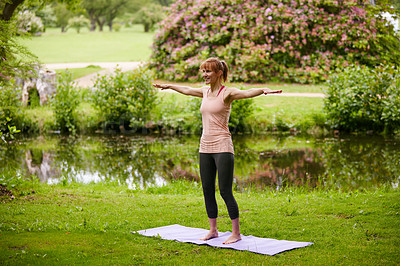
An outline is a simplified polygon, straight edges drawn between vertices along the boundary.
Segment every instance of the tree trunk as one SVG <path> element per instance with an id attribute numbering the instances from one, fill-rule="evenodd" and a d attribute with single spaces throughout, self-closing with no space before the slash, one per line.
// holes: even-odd
<path id="1" fill-rule="evenodd" d="M 95 31 L 96 27 L 96 19 L 94 15 L 94 11 L 88 10 L 87 9 L 90 21 L 90 30 L 91 32 Z"/>
<path id="2" fill-rule="evenodd" d="M 148 23 L 144 23 L 144 30 L 145 32 L 149 32 L 150 30 L 150 24 Z"/>
<path id="3" fill-rule="evenodd" d="M 90 25 L 90 30 L 91 32 L 95 31 L 96 27 L 96 20 L 93 18 L 91 18 L 90 21 L 91 27 Z"/>
<path id="4" fill-rule="evenodd" d="M 0 20 L 9 21 L 11 18 L 14 12 L 18 6 L 24 2 L 24 0 L 13 0 L 9 3 L 6 3 L 3 10 L 2 14 L 0 16 Z"/>
<path id="5" fill-rule="evenodd" d="M 113 24 L 111 20 L 108 24 L 109 28 L 109 31 L 112 32 L 112 26 Z"/>
<path id="6" fill-rule="evenodd" d="M 101 19 L 97 18 L 96 20 L 98 25 L 99 25 L 99 31 L 103 32 L 101 31 L 103 31 L 103 27 L 105 23 L 105 19 Z"/>

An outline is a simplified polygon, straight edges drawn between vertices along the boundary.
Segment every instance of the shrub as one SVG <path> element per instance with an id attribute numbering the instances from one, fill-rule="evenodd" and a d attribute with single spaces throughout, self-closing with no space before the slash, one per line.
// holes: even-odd
<path id="1" fill-rule="evenodd" d="M 388 133 L 400 128 L 400 95 L 399 91 L 400 79 L 400 70 L 389 66 L 380 66 L 374 69 L 358 66 L 351 66 L 334 75 L 330 78 L 326 92 L 327 96 L 324 100 L 324 108 L 327 113 L 327 118 L 332 127 L 340 130 L 349 131 L 359 131 L 372 130 L 378 132 L 384 131 Z"/>
<path id="2" fill-rule="evenodd" d="M 20 32 L 23 33 L 28 33 L 33 35 L 38 34 L 44 31 L 44 26 L 40 17 L 38 17 L 32 12 L 28 10 L 24 10 L 26 11 L 20 12 L 18 13 L 17 20 L 17 26 Z"/>
<path id="3" fill-rule="evenodd" d="M 75 115 L 76 117 L 76 109 L 79 104 L 79 93 L 75 89 L 71 73 L 67 71 L 57 77 L 56 93 L 52 99 L 51 102 L 54 112 L 57 126 L 62 133 L 76 134 L 77 125 Z"/>
<path id="4" fill-rule="evenodd" d="M 248 129 L 247 119 L 252 115 L 255 109 L 253 99 L 243 99 L 239 100 L 233 101 L 231 108 L 231 113 L 229 123 L 229 127 L 232 133 L 244 133 L 249 130 Z"/>
<path id="5" fill-rule="evenodd" d="M 18 133 L 17 127 L 22 118 L 20 95 L 21 95 L 20 90 L 10 87 L 0 87 L 0 139 L 4 142 L 14 138 L 14 134 Z"/>
<path id="6" fill-rule="evenodd" d="M 76 29 L 77 33 L 80 33 L 81 28 L 86 27 L 88 27 L 90 23 L 90 21 L 82 15 L 81 16 L 73 17 L 68 20 L 68 27 L 71 27 Z"/>
<path id="7" fill-rule="evenodd" d="M 115 73 L 109 75 L 99 76 L 95 81 L 94 87 L 96 88 L 93 95 L 93 101 L 97 109 L 99 109 L 104 116 L 107 123 L 112 125 L 125 126 L 130 124 L 131 127 L 143 127 L 150 117 L 150 113 L 154 106 L 157 95 L 157 90 L 152 86 L 150 72 L 143 68 L 138 68 L 138 69 L 125 73 L 118 69 L 115 70 Z"/>
<path id="8" fill-rule="evenodd" d="M 400 64 L 400 42 L 392 27 L 386 26 L 387 22 L 380 14 L 389 8 L 384 5 L 370 6 L 369 0 L 331 1 L 314 1 L 300 0 L 296 1 L 266 0 L 249 1 L 223 0 L 187 1 L 179 0 L 172 4 L 166 19 L 159 24 L 161 28 L 155 38 L 150 65 L 156 72 L 158 78 L 181 81 L 186 80 L 201 80 L 198 70 L 200 63 L 210 56 L 216 56 L 225 60 L 231 68 L 233 81 L 255 82 L 278 81 L 300 82 L 301 83 L 326 81 L 330 70 L 355 63 L 370 66 L 374 66 L 383 63 Z"/>
<path id="9" fill-rule="evenodd" d="M 123 26 L 119 23 L 114 23 L 112 27 L 112 30 L 116 32 L 120 32 L 120 31 L 122 27 Z"/>

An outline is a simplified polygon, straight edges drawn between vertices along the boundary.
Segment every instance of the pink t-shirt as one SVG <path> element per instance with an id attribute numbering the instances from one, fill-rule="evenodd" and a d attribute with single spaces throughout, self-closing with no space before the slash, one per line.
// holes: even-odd
<path id="1" fill-rule="evenodd" d="M 203 95 L 203 98 L 200 110 L 202 114 L 202 119 L 203 129 L 202 136 L 200 140 L 200 146 L 199 153 L 217 153 L 228 152 L 233 154 L 234 150 L 230 132 L 229 131 L 228 123 L 231 110 L 231 105 L 226 105 L 224 102 L 224 93 L 226 88 L 223 86 L 218 93 L 217 97 L 208 97 L 210 89 L 205 91 Z"/>

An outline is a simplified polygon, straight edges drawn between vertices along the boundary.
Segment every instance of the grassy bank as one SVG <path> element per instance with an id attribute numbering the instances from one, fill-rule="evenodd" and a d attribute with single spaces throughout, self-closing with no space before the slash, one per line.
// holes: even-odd
<path id="1" fill-rule="evenodd" d="M 322 191 L 307 192 L 287 189 L 283 192 L 259 191 L 235 192 L 241 211 L 242 234 L 261 237 L 314 242 L 312 246 L 282 253 L 272 257 L 257 254 L 163 240 L 129 233 L 133 231 L 172 224 L 203 228 L 208 227 L 200 185 L 193 183 L 178 181 L 164 187 L 135 191 L 119 185 L 109 184 L 93 184 L 85 185 L 71 184 L 47 185 L 36 183 L 21 183 L 11 189 L 15 199 L 3 194 L 0 206 L 1 211 L 0 226 L 0 260 L 3 265 L 50 264 L 85 264 L 89 265 L 134 264 L 224 265 L 228 264 L 253 265 L 267 264 L 282 265 L 330 265 L 334 264 L 393 265 L 400 263 L 400 219 L 399 190 L 391 188 L 381 188 L 374 191 L 343 193 L 336 191 Z M 230 230 L 230 220 L 219 196 L 220 211 L 219 230 L 223 232 Z"/>
<path id="2" fill-rule="evenodd" d="M 293 129 L 299 130 L 303 132 L 312 131 L 316 128 L 325 128 L 325 119 L 322 111 L 323 103 L 323 99 L 318 97 L 301 97 L 297 96 L 289 97 L 271 95 L 254 98 L 254 105 L 255 109 L 253 115 L 246 120 L 248 131 L 256 133 L 263 133 L 267 131 L 279 130 L 282 131 Z M 197 127 L 200 122 L 194 119 L 195 114 L 189 107 L 193 98 L 175 93 L 167 92 L 159 92 L 157 104 L 151 114 L 151 120 L 157 123 L 161 121 L 164 127 L 175 128 L 179 128 L 183 131 L 190 133 L 193 128 Z M 42 106 L 44 107 L 24 108 L 25 126 L 22 130 L 34 133 L 47 133 L 51 131 L 57 130 L 55 123 L 54 114 L 53 110 L 48 106 Z M 76 118 L 78 122 L 79 132 L 83 133 L 92 132 L 102 129 L 104 119 L 91 102 L 89 98 L 90 92 L 85 89 L 81 89 L 81 103 L 78 108 Z M 290 88 L 290 92 L 317 92 L 317 86 L 274 84 L 263 84 L 274 89 Z M 247 84 L 245 87 L 247 89 L 255 86 Z M 192 86 L 197 86 L 201 84 L 192 84 Z M 321 92 L 321 86 L 319 86 L 319 92 Z"/>

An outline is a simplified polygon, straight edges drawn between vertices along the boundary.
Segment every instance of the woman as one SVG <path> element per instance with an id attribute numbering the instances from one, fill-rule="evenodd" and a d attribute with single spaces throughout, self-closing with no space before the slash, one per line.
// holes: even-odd
<path id="1" fill-rule="evenodd" d="M 215 195 L 215 186 L 216 174 L 218 171 L 218 182 L 221 195 L 227 207 L 232 223 L 232 235 L 222 243 L 227 244 L 235 243 L 241 239 L 239 224 L 239 213 L 238 206 L 232 192 L 234 165 L 234 150 L 228 124 L 232 101 L 236 100 L 255 97 L 264 94 L 281 93 L 281 90 L 272 90 L 268 88 L 257 88 L 246 90 L 240 90 L 236 88 L 226 87 L 222 84 L 227 80 L 229 70 L 226 62 L 222 61 L 217 58 L 210 58 L 201 64 L 200 69 L 203 73 L 203 77 L 207 86 L 199 88 L 166 84 L 154 84 L 155 87 L 162 89 L 171 89 L 185 95 L 199 97 L 203 98 L 200 110 L 202 114 L 203 131 L 200 142 L 199 157 L 200 173 L 207 214 L 209 219 L 210 231 L 201 240 L 207 240 L 218 237 L 217 222 L 218 210 Z"/>

